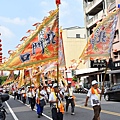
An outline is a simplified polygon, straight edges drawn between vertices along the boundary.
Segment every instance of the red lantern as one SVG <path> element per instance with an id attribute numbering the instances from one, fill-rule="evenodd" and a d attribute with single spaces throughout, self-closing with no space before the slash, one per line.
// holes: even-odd
<path id="1" fill-rule="evenodd" d="M 2 45 L 3 44 L 0 44 L 0 48 Z"/>
<path id="2" fill-rule="evenodd" d="M 0 48 L 0 51 L 2 51 L 2 48 Z"/>
<path id="3" fill-rule="evenodd" d="M 0 53 L 1 56 L 3 54 L 1 53 Z"/>
<path id="4" fill-rule="evenodd" d="M 0 43 L 2 41 L 0 38 Z"/>

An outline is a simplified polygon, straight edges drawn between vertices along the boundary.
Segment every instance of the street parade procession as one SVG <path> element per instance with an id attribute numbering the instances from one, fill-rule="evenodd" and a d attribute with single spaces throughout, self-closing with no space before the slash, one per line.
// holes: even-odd
<path id="1" fill-rule="evenodd" d="M 112 47 L 119 16 L 118 15 L 120 11 L 119 7 L 111 12 L 100 21 L 96 23 L 96 27 L 93 28 L 92 33 L 88 38 L 87 42 L 78 59 L 74 67 L 68 68 L 66 64 L 66 60 L 64 51 L 63 36 L 62 34 L 63 30 L 59 23 L 60 13 L 60 6 L 62 6 L 62 2 L 59 0 L 55 0 L 56 5 L 56 9 L 49 11 L 49 16 L 44 18 L 40 24 L 40 22 L 34 23 L 35 30 L 28 30 L 29 36 L 24 36 L 21 40 L 22 44 L 19 44 L 14 51 L 9 50 L 9 57 L 7 60 L 0 64 L 0 69 L 1 73 L 8 70 L 9 74 L 6 79 L 1 85 L 0 89 L 1 95 L 0 106 L 5 103 L 5 108 L 3 108 L 4 111 L 0 110 L 0 120 L 33 120 L 39 119 L 44 120 L 50 119 L 51 120 L 69 120 L 73 119 L 78 120 L 119 120 L 120 118 L 114 119 L 115 116 L 120 117 L 118 112 L 108 112 L 102 109 L 102 101 L 105 105 L 105 102 L 103 96 L 107 99 L 110 99 L 110 95 L 106 97 L 105 90 L 106 81 L 108 69 L 111 69 L 111 58 L 110 54 Z M 92 79 L 89 76 L 90 82 L 86 82 L 87 88 L 83 87 L 82 79 L 86 78 L 82 76 L 78 77 L 74 72 L 71 79 L 69 78 L 69 74 L 77 70 L 80 64 L 86 64 L 88 60 L 102 61 L 103 58 L 106 62 L 105 63 L 105 67 L 100 66 L 98 72 L 101 73 L 102 77 L 95 77 L 96 73 L 94 71 Z M 20 115 L 27 118 L 21 118 L 16 116 L 13 111 L 14 107 L 18 113 L 21 110 L 25 115 Z M 10 119 L 9 113 L 6 112 L 9 110 L 13 117 Z M 29 109 L 30 114 L 28 115 L 24 113 Z M 11 105 L 16 105 L 10 108 L 9 102 L 11 102 Z M 113 119 L 111 116 L 111 119 L 109 115 L 113 115 Z M 88 74 L 84 74 L 84 76 L 88 76 Z M 103 114 L 107 114 L 104 118 Z M 17 109 L 18 106 L 22 108 Z M 80 98 L 78 93 L 81 94 Z M 75 60 L 73 57 L 73 63 Z M 93 112 L 87 112 L 88 110 Z M 100 79 L 102 81 L 100 84 Z M 71 53 L 68 54 L 71 56 Z"/>

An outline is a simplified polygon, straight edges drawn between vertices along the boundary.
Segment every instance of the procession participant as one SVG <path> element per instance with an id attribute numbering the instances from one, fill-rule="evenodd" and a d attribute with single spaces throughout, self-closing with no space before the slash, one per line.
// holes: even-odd
<path id="1" fill-rule="evenodd" d="M 62 103 L 62 100 L 63 96 L 61 92 L 59 91 L 57 83 L 54 83 L 53 86 L 54 91 L 51 92 L 49 98 L 49 102 L 51 105 L 52 119 L 55 120 L 63 120 L 64 107 Z"/>
<path id="2" fill-rule="evenodd" d="M 28 103 L 30 106 L 30 101 L 31 93 L 31 89 L 29 85 L 27 92 Z"/>
<path id="3" fill-rule="evenodd" d="M 26 101 L 26 92 L 24 87 L 23 87 L 21 92 L 22 96 L 22 101 L 25 105 Z"/>
<path id="4" fill-rule="evenodd" d="M 41 116 L 43 112 L 43 108 L 45 104 L 44 95 L 44 94 L 42 90 L 42 86 L 40 85 L 38 89 L 36 91 L 36 102 L 37 110 L 38 118 L 40 118 L 40 114 Z"/>
<path id="5" fill-rule="evenodd" d="M 21 89 L 19 87 L 18 92 L 18 100 L 21 100 Z"/>
<path id="6" fill-rule="evenodd" d="M 30 86 L 29 93 L 29 97 L 31 109 L 33 110 L 35 105 L 35 91 L 32 86 L 31 88 Z"/>
<path id="7" fill-rule="evenodd" d="M 100 120 L 100 117 L 101 105 L 100 106 L 101 94 L 102 92 L 101 91 L 98 87 L 98 82 L 95 80 L 93 80 L 92 83 L 92 85 L 89 91 L 88 92 L 85 103 L 85 106 L 87 106 L 88 101 L 89 97 L 91 100 L 91 104 L 93 108 L 94 112 L 94 116 L 92 120 Z"/>
<path id="8" fill-rule="evenodd" d="M 75 104 L 73 92 L 73 88 L 71 86 L 71 81 L 68 81 L 67 91 L 66 89 L 67 95 L 65 96 L 66 102 L 66 112 L 68 112 L 68 108 L 70 103 L 71 103 L 71 115 L 72 115 L 76 114 L 74 112 Z"/>
<path id="9" fill-rule="evenodd" d="M 48 95 L 47 86 L 48 85 L 44 84 L 41 92 L 43 92 L 44 96 L 45 102 L 48 102 Z"/>

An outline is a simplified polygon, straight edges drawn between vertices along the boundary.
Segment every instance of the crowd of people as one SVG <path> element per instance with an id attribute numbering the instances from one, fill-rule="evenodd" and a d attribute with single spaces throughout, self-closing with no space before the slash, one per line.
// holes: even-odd
<path id="1" fill-rule="evenodd" d="M 75 102 L 75 98 L 73 94 L 73 89 L 71 85 L 71 81 L 68 81 L 68 84 L 65 88 L 64 84 L 63 86 L 59 86 L 59 84 L 55 82 L 56 83 L 45 85 L 40 85 L 37 88 L 32 85 L 27 87 L 23 86 L 24 87 L 17 89 L 16 87 L 15 89 L 13 88 L 12 90 L 14 98 L 15 101 L 16 99 L 21 100 L 25 105 L 26 101 L 30 106 L 32 111 L 33 110 L 36 109 L 38 117 L 39 118 L 41 117 L 44 109 L 44 107 L 46 104 L 50 104 L 51 111 L 52 115 L 52 119 L 55 120 L 63 120 L 63 115 L 66 109 L 66 112 L 68 112 L 68 108 L 70 103 L 71 103 L 71 115 L 74 115 Z M 66 106 L 65 108 L 64 103 L 66 100 Z"/>
<path id="2" fill-rule="evenodd" d="M 74 91 L 72 85 L 71 86 L 71 81 L 68 81 L 67 84 L 67 86 L 61 86 L 57 83 L 56 82 L 52 84 L 48 84 L 40 85 L 37 87 L 33 86 L 35 85 L 27 86 L 28 87 L 23 86 L 23 87 L 18 89 L 16 88 L 12 88 L 12 93 L 14 97 L 14 100 L 19 99 L 17 100 L 21 100 L 25 105 L 26 101 L 30 106 L 32 111 L 35 109 L 36 109 L 38 117 L 39 118 L 43 115 L 44 107 L 46 104 L 50 104 L 51 111 L 52 115 L 52 119 L 55 120 L 63 120 L 63 116 L 66 111 L 67 114 L 68 110 L 69 104 L 71 104 L 71 115 L 73 115 L 75 114 L 74 109 L 75 111 L 75 97 L 73 91 Z M 101 104 L 101 97 L 104 91 L 105 90 L 100 90 L 98 87 L 98 82 L 95 80 L 94 79 L 91 83 L 91 87 L 88 91 L 85 103 L 84 107 L 85 105 L 86 107 L 89 99 L 90 97 L 92 108 L 93 106 L 94 116 L 92 120 L 100 120 Z M 66 103 L 66 104 L 63 103 L 67 102 Z"/>

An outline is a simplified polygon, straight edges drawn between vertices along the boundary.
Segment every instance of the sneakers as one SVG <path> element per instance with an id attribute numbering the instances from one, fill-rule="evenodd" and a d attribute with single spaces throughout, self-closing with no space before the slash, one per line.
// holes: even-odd
<path id="1" fill-rule="evenodd" d="M 38 115 L 38 118 L 40 118 L 40 115 Z"/>
<path id="2" fill-rule="evenodd" d="M 74 112 L 70 114 L 72 115 L 76 114 L 74 113 Z"/>

